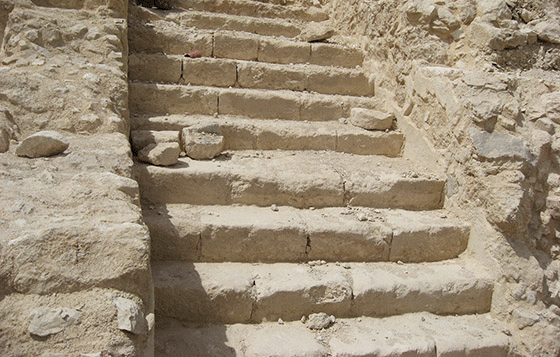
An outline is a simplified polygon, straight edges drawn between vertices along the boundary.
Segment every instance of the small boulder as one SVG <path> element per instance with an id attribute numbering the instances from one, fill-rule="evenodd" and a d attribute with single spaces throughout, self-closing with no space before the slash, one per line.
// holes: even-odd
<path id="1" fill-rule="evenodd" d="M 148 145 L 141 149 L 138 153 L 138 158 L 143 161 L 150 163 L 154 165 L 163 166 L 170 166 L 176 164 L 178 160 L 181 150 L 178 142 L 174 142 L 172 143 L 153 143 Z"/>
<path id="2" fill-rule="evenodd" d="M 350 115 L 350 122 L 354 125 L 361 128 L 368 130 L 383 130 L 390 129 L 395 118 L 395 115 L 391 113 L 387 113 L 371 109 L 359 108 L 352 108 Z"/>
<path id="3" fill-rule="evenodd" d="M 112 299 L 117 309 L 118 329 L 138 335 L 146 334 L 148 330 L 147 322 L 143 312 L 141 310 L 137 303 L 130 299 L 119 297 Z"/>
<path id="4" fill-rule="evenodd" d="M 310 314 L 307 320 L 306 325 L 309 329 L 316 330 L 320 330 L 328 328 L 331 325 L 335 322 L 335 317 L 331 314 L 330 316 L 323 312 L 320 313 Z"/>
<path id="5" fill-rule="evenodd" d="M 542 21 L 535 24 L 534 29 L 537 34 L 538 39 L 548 42 L 556 44 L 560 44 L 560 23 L 557 21 L 548 20 L 550 21 Z"/>
<path id="6" fill-rule="evenodd" d="M 334 30 L 330 24 L 326 22 L 310 22 L 301 32 L 299 37 L 302 41 L 309 42 L 315 42 L 327 40 L 335 34 Z"/>
<path id="7" fill-rule="evenodd" d="M 30 324 L 28 330 L 32 335 L 43 337 L 58 333 L 70 326 L 80 324 L 81 320 L 81 314 L 76 310 L 70 308 L 64 307 L 51 308 L 46 306 L 41 306 L 32 310 L 30 314 Z"/>
<path id="8" fill-rule="evenodd" d="M 205 159 L 212 159 L 221 153 L 225 147 L 224 138 L 221 134 L 221 130 L 218 124 L 213 124 L 197 125 L 182 129 L 181 142 L 186 155 L 196 160 Z"/>
<path id="9" fill-rule="evenodd" d="M 47 157 L 59 154 L 65 151 L 69 146 L 69 142 L 67 138 L 61 134 L 55 131 L 41 131 L 28 137 L 21 142 L 16 149 L 16 155 L 32 158 Z"/>

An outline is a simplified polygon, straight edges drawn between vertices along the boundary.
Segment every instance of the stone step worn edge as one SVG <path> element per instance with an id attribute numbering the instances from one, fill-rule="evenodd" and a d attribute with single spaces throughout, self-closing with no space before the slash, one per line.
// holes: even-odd
<path id="1" fill-rule="evenodd" d="M 300 42 L 284 38 L 278 38 L 234 31 L 223 31 L 213 32 L 206 30 L 185 29 L 174 23 L 159 24 L 157 21 L 154 26 L 147 26 L 133 22 L 131 26 L 129 41 L 130 53 L 157 53 L 162 52 L 169 55 L 184 55 L 192 51 L 199 51 L 202 57 L 211 57 L 284 64 L 308 64 L 349 68 L 354 68 L 363 64 L 364 52 L 360 49 L 328 43 L 314 43 Z"/>
<path id="2" fill-rule="evenodd" d="M 131 112 L 138 114 L 178 114 L 229 115 L 242 116 L 259 119 L 272 119 L 320 121 L 336 120 L 349 117 L 351 108 L 356 107 L 362 107 L 375 109 L 384 106 L 379 99 L 374 98 L 319 94 L 279 90 L 224 88 L 162 84 L 152 84 L 132 81 L 129 85 L 129 104 Z"/>
<path id="3" fill-rule="evenodd" d="M 487 314 L 472 316 L 438 316 L 427 313 L 413 313 L 400 316 L 382 318 L 336 319 L 334 325 L 325 330 L 310 330 L 301 322 L 271 322 L 254 325 L 212 325 L 202 326 L 184 323 L 173 319 L 159 318 L 156 323 L 155 349 L 158 356 L 171 357 L 182 355 L 187 351 L 189 356 L 206 356 L 217 355 L 225 357 L 243 356 L 247 357 L 278 356 L 353 356 L 401 356 L 405 355 L 438 356 L 481 356 L 504 357 L 508 356 L 510 338 L 506 335 L 507 328 Z"/>
<path id="4" fill-rule="evenodd" d="M 175 0 L 176 7 L 187 10 L 191 10 L 215 12 L 225 13 L 233 15 L 239 15 L 256 17 L 277 18 L 282 18 L 303 21 L 323 21 L 328 19 L 328 14 L 320 8 L 311 6 L 287 6 L 271 4 L 264 2 L 244 0 L 224 0 L 220 1 L 206 0 Z"/>
<path id="5" fill-rule="evenodd" d="M 142 199 L 153 204 L 166 203 L 184 203 L 206 205 L 223 205 L 238 204 L 264 206 L 275 204 L 299 208 L 320 207 L 343 207 L 347 205 L 381 208 L 400 208 L 412 210 L 425 210 L 441 208 L 444 183 L 443 178 L 413 165 L 413 163 L 403 159 L 378 156 L 363 156 L 329 152 L 302 151 L 296 152 L 283 151 L 255 152 L 236 151 L 209 161 L 193 160 L 181 157 L 178 164 L 168 168 L 137 163 L 134 167 L 134 175 L 139 184 Z"/>
<path id="6" fill-rule="evenodd" d="M 469 239 L 470 226 L 457 219 L 449 218 L 442 211 L 424 212 L 415 212 L 400 210 L 378 210 L 359 208 L 332 208 L 309 210 L 299 210 L 291 207 L 263 208 L 252 206 L 195 206 L 176 204 L 168 204 L 144 209 L 143 218 L 150 230 L 152 261 L 175 260 L 210 262 L 228 261 L 233 262 L 299 262 L 313 260 L 320 260 L 345 262 L 356 261 L 368 262 L 383 261 L 421 262 L 442 260 L 455 258 L 465 250 Z"/>
<path id="7" fill-rule="evenodd" d="M 369 131 L 336 121 L 330 122 L 300 122 L 277 120 L 258 120 L 236 117 L 220 116 L 216 118 L 212 116 L 188 116 L 172 115 L 155 117 L 141 116 L 132 117 L 132 124 L 131 139 L 133 150 L 137 152 L 150 143 L 175 142 L 183 128 L 201 124 L 219 124 L 225 143 L 225 150 L 326 150 L 363 155 L 384 155 L 390 157 L 400 157 L 404 143 L 404 135 L 399 131 Z"/>
<path id="8" fill-rule="evenodd" d="M 265 320 L 275 321 L 280 318 L 285 321 L 293 321 L 311 313 L 323 312 L 340 317 L 356 317 L 361 316 L 382 317 L 414 312 L 429 312 L 443 315 L 484 313 L 490 310 L 493 288 L 491 280 L 482 273 L 469 270 L 457 261 L 401 265 L 394 263 L 349 263 L 317 265 L 280 263 L 271 264 L 239 263 L 199 263 L 168 261 L 152 263 L 156 303 L 156 316 L 171 317 L 190 322 L 211 323 L 258 323 Z"/>
<path id="9" fill-rule="evenodd" d="M 374 81 L 361 71 L 330 67 L 311 65 L 285 65 L 211 58 L 199 58 L 195 59 L 159 54 L 131 54 L 129 58 L 129 79 L 135 81 L 180 84 L 187 84 L 205 86 L 251 88 L 270 89 L 283 89 L 295 91 L 307 91 L 328 94 L 336 94 L 358 96 L 374 96 Z"/>

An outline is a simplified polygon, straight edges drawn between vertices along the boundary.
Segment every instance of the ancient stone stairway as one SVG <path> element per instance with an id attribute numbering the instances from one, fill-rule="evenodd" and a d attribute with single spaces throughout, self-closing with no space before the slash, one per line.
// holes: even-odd
<path id="1" fill-rule="evenodd" d="M 218 127 L 225 143 L 224 153 L 209 161 L 181 157 L 175 166 L 157 166 L 137 161 L 133 170 L 140 186 L 144 217 L 152 238 L 152 264 L 156 301 L 156 356 L 354 356 L 418 354 L 427 356 L 460 355 L 507 356 L 508 340 L 500 325 L 489 316 L 494 285 L 486 273 L 460 254 L 466 250 L 470 232 L 469 225 L 442 209 L 444 176 L 400 155 L 405 138 L 399 130 L 368 131 L 346 123 L 352 108 L 383 108 L 383 103 L 375 97 L 373 82 L 361 69 L 362 51 L 333 44 L 300 42 L 296 38 L 305 22 L 326 20 L 327 15 L 318 7 L 274 4 L 247 0 L 203 1 L 180 0 L 177 9 L 168 12 L 131 6 L 129 26 L 129 82 L 133 150 L 138 150 L 150 143 L 176 142 L 183 127 Z M 304 321 L 311 314 L 322 312 L 335 317 L 335 324 L 325 329 L 309 329 Z M 201 58 L 186 58 L 184 54 L 199 50 Z"/>

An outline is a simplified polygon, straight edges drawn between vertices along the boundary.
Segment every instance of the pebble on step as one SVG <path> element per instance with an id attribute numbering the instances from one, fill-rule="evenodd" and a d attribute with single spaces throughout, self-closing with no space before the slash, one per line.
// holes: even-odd
<path id="1" fill-rule="evenodd" d="M 395 114 L 383 112 L 371 109 L 359 108 L 352 108 L 350 115 L 350 122 L 354 125 L 358 127 L 368 130 L 385 130 L 390 129 L 395 118 Z"/>

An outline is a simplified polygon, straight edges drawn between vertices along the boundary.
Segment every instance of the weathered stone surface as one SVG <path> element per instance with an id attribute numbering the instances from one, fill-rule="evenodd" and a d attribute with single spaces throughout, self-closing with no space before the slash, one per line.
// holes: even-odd
<path id="1" fill-rule="evenodd" d="M 310 314 L 307 319 L 306 324 L 307 327 L 312 330 L 320 330 L 325 329 L 332 325 L 335 321 L 335 317 L 332 315 L 329 316 L 328 314 L 322 312 L 320 313 Z"/>
<path id="2" fill-rule="evenodd" d="M 28 137 L 21 142 L 16 149 L 16 154 L 19 156 L 23 156 L 31 158 L 46 157 L 56 155 L 62 153 L 69 147 L 69 140 L 61 134 L 55 131 L 41 131 Z"/>
<path id="3" fill-rule="evenodd" d="M 11 135 L 10 134 L 7 128 L 3 126 L 2 127 L 0 123 L 0 154 L 9 150 L 10 140 Z"/>
<path id="4" fill-rule="evenodd" d="M 200 128 L 185 128 L 182 132 L 181 138 L 183 149 L 188 156 L 196 160 L 211 159 L 215 157 L 221 153 L 225 147 L 224 138 L 223 136 L 218 134 L 219 130 L 217 132 L 210 129 Z"/>
<path id="5" fill-rule="evenodd" d="M 176 164 L 178 160 L 181 151 L 179 146 L 179 142 L 172 143 L 156 143 L 150 144 L 141 149 L 138 153 L 138 157 L 140 160 L 160 166 L 170 166 Z"/>
<path id="6" fill-rule="evenodd" d="M 559 22 L 560 18 L 555 18 L 557 19 L 553 19 L 546 21 L 541 21 L 534 25 L 534 29 L 537 35 L 540 40 L 556 44 L 560 44 L 560 26 Z"/>
<path id="7" fill-rule="evenodd" d="M 523 139 L 509 134 L 498 132 L 489 133 L 472 128 L 471 127 L 470 132 L 477 155 L 481 158 L 489 160 L 520 160 L 528 163 L 532 163 L 534 159 L 534 156 L 529 148 L 526 144 Z"/>
<path id="8" fill-rule="evenodd" d="M 136 302 L 130 299 L 119 297 L 113 298 L 117 311 L 118 329 L 125 331 L 130 332 L 136 335 L 146 334 L 148 330 L 146 319 L 142 311 Z"/>
<path id="9" fill-rule="evenodd" d="M 31 334 L 36 336 L 43 337 L 54 334 L 56 334 L 73 325 L 78 325 L 81 321 L 81 314 L 76 310 L 65 307 L 52 308 L 45 306 L 40 306 L 31 311 L 30 318 L 30 324 L 28 329 Z"/>
<path id="10" fill-rule="evenodd" d="M 155 0 L 154 3 L 154 4 L 158 9 L 165 10 L 169 10 L 173 8 L 174 4 L 174 0 Z"/>
<path id="11" fill-rule="evenodd" d="M 544 108 L 546 112 L 547 118 L 551 120 L 557 124 L 560 124 L 560 91 L 555 92 L 542 95 L 541 99 Z"/>
<path id="12" fill-rule="evenodd" d="M 334 28 L 327 22 L 319 22 L 321 23 L 311 22 L 307 26 L 303 28 L 299 36 L 302 41 L 309 42 L 314 42 L 326 40 L 333 36 L 335 33 Z"/>
<path id="13" fill-rule="evenodd" d="M 371 109 L 359 108 L 352 108 L 350 115 L 350 121 L 353 125 L 369 130 L 383 130 L 390 129 L 395 118 L 395 115 L 391 113 L 387 113 Z"/>

